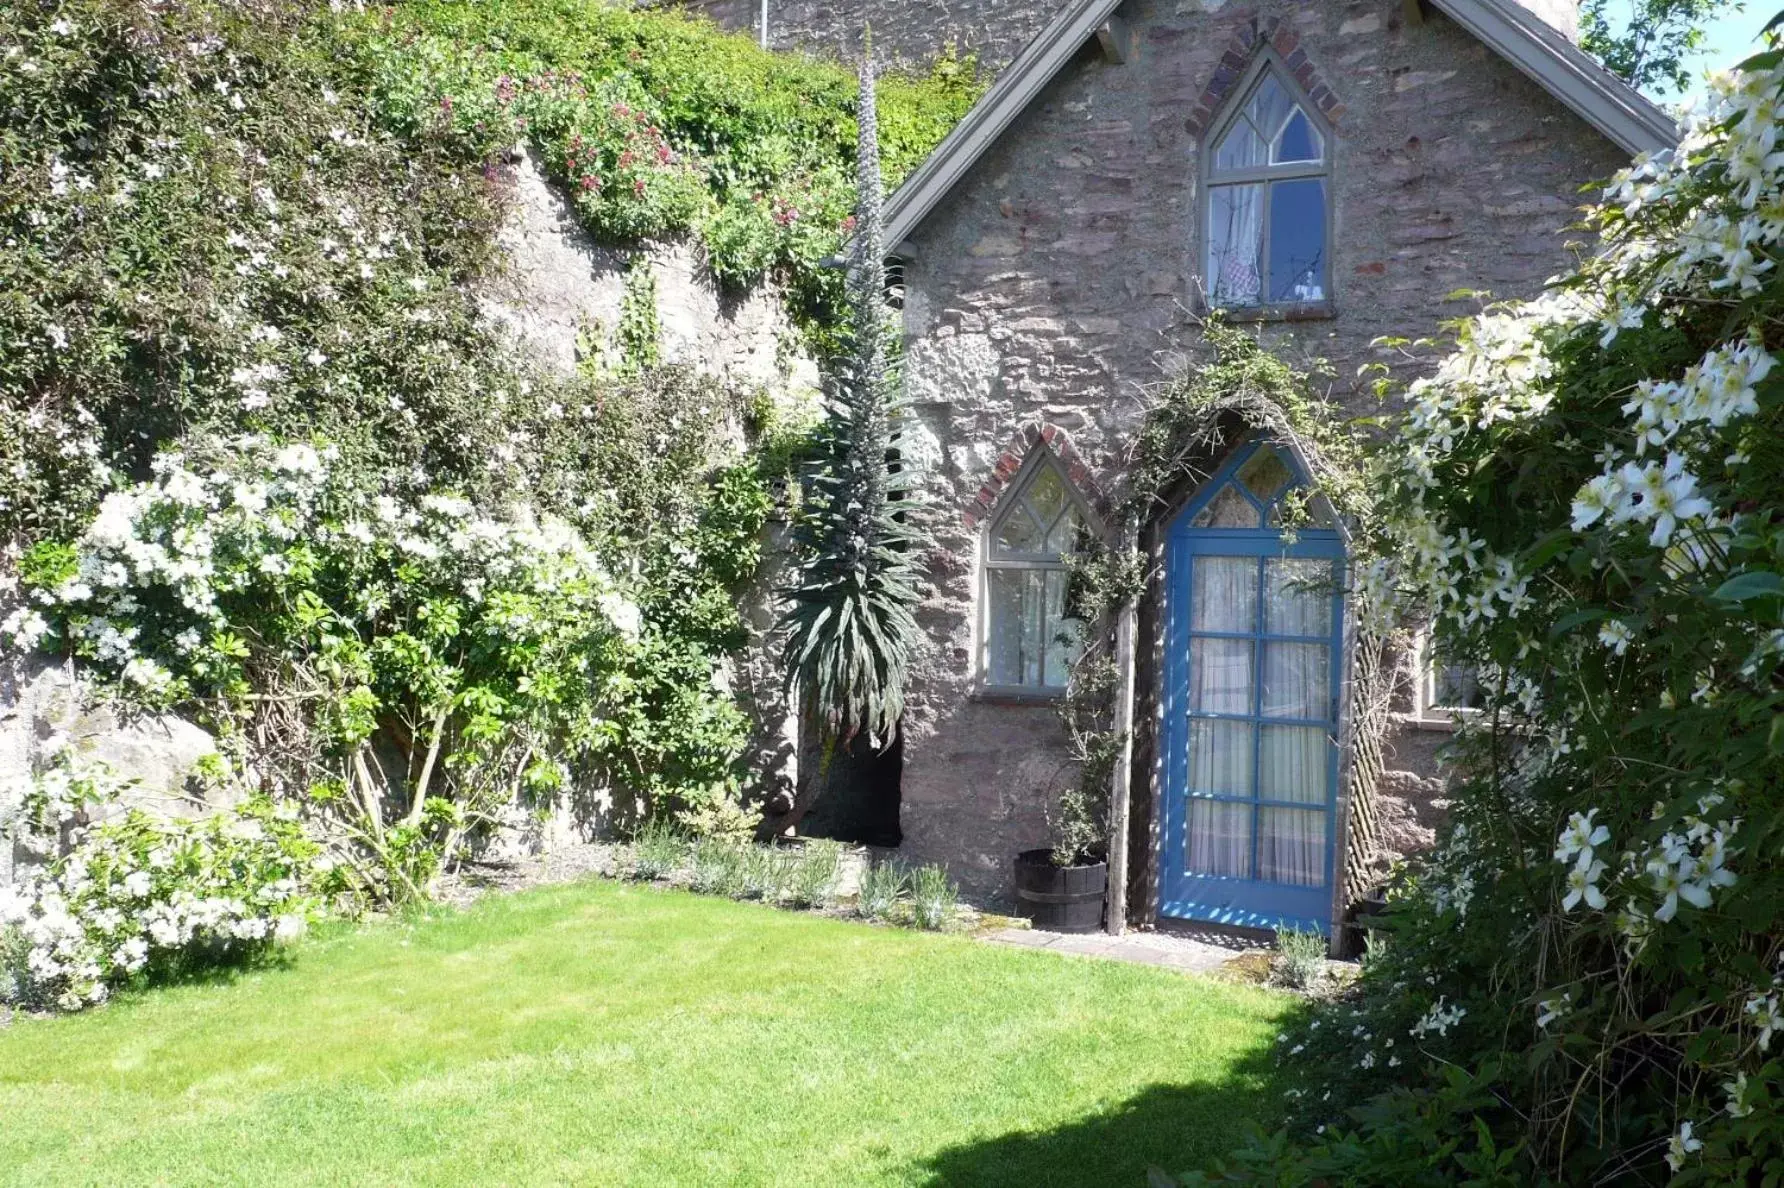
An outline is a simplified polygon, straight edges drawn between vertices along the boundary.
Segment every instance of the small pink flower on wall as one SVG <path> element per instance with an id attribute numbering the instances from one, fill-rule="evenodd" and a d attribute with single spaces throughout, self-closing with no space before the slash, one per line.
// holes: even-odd
<path id="1" fill-rule="evenodd" d="M 1094 504 L 1102 504 L 1102 492 L 1093 474 L 1080 455 L 1065 430 L 1052 424 L 1037 421 L 1025 424 L 1001 452 L 991 475 L 979 489 L 964 515 L 967 527 L 974 530 L 990 515 L 1011 479 L 1020 471 L 1033 450 L 1038 447 L 1049 449 L 1060 463 L 1070 481 L 1087 500 Z"/>

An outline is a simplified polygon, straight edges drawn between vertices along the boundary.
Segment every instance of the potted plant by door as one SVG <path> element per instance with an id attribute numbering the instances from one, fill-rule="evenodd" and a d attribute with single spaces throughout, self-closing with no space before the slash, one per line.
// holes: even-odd
<path id="1" fill-rule="evenodd" d="M 1080 784 L 1061 795 L 1056 811 L 1048 815 L 1055 842 L 1051 847 L 1024 851 L 1015 858 L 1015 884 L 1020 913 L 1040 929 L 1070 933 L 1091 933 L 1102 927 L 1108 875 L 1106 856 L 1107 829 L 1105 800 Z"/>

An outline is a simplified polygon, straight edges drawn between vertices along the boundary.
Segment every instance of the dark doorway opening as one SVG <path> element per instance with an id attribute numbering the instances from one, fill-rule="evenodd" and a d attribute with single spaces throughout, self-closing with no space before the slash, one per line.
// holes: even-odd
<path id="1" fill-rule="evenodd" d="M 807 741 L 801 763 L 801 777 L 821 782 L 821 790 L 798 830 L 800 834 L 877 847 L 897 847 L 902 841 L 900 817 L 904 737 L 900 729 L 889 746 L 877 750 L 859 736 L 846 746 L 840 745 L 826 758 L 819 747 Z"/>

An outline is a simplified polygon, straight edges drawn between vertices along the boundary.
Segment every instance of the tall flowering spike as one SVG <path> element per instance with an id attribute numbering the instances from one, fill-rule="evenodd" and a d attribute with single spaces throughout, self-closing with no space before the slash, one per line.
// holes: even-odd
<path id="1" fill-rule="evenodd" d="M 908 499 L 894 502 L 890 455 L 895 443 L 893 418 L 897 389 L 892 316 L 886 304 L 886 275 L 874 68 L 870 42 L 865 38 L 860 73 L 858 172 L 859 195 L 848 276 L 849 322 L 842 332 L 847 348 L 830 364 L 826 416 L 818 459 L 809 477 L 810 501 L 799 527 L 798 583 L 790 592 L 785 659 L 789 683 L 798 688 L 805 708 L 831 741 L 845 743 L 862 734 L 875 746 L 890 744 L 903 713 L 905 682 L 918 635 L 913 609 L 918 599 L 908 556 L 914 547 L 912 532 L 899 518 L 913 509 Z M 809 807 L 813 787 L 775 825 L 781 829 L 798 820 Z"/>

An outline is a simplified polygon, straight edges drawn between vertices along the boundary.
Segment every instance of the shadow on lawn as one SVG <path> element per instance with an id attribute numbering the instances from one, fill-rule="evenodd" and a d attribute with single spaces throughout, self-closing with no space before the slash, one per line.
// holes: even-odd
<path id="1" fill-rule="evenodd" d="M 1268 1048 L 1247 1054 L 1230 1069 L 1225 1079 L 1215 1083 L 1151 1085 L 1114 1108 L 1043 1131 L 1018 1132 L 944 1149 L 921 1164 L 929 1188 L 1039 1188 L 1046 1185 L 1062 1188 L 1145 1188 L 1149 1166 L 1172 1174 L 1199 1168 L 1243 1145 L 1253 1122 L 1267 1131 L 1280 1123 L 1280 1088 L 1275 1075 L 1273 1054 Z"/>

